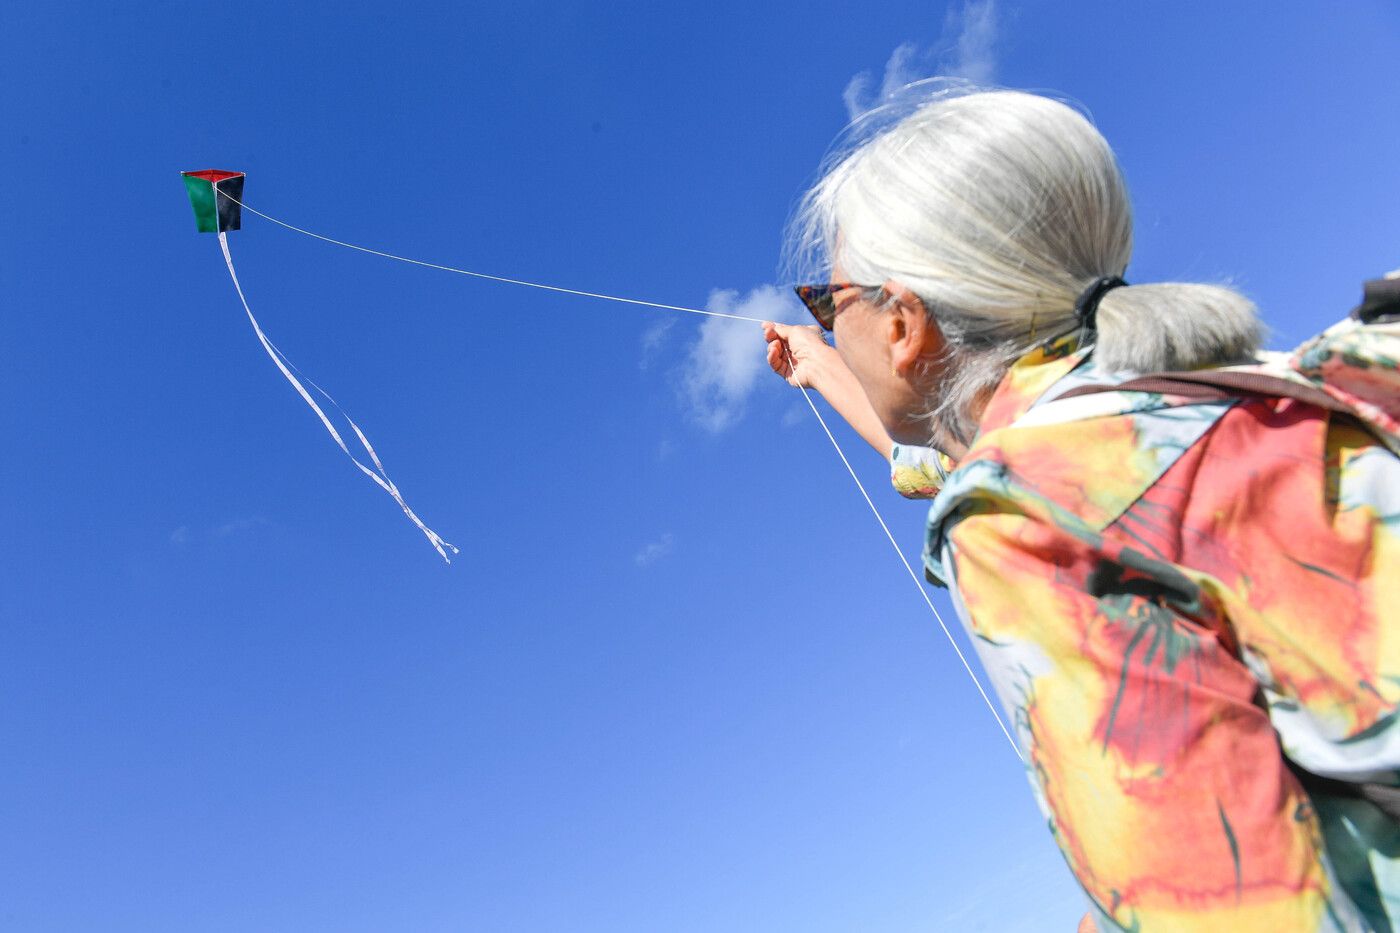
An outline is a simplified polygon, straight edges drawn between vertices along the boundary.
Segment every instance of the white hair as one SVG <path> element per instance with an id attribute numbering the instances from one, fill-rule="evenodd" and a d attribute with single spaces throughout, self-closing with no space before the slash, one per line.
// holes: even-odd
<path id="1" fill-rule="evenodd" d="M 937 79 L 909 86 L 904 96 L 858 118 L 825 164 L 820 180 L 805 194 L 789 226 L 786 263 L 802 280 L 828 275 L 832 263 L 840 263 L 846 280 L 876 286 L 892 278 L 918 295 L 948 341 L 940 385 L 931 388 L 929 417 L 935 440 L 944 430 L 965 443 L 976 433 L 973 404 L 991 392 L 1014 361 L 1050 338 L 1076 329 L 1075 300 L 1097 278 L 1124 274 L 1132 252 L 1132 214 L 1126 187 L 1111 148 L 1089 120 L 1064 103 L 1032 93 L 983 89 Z M 1262 331 L 1253 303 L 1232 289 L 1212 285 L 1166 283 L 1114 288 L 1101 298 L 1093 356 L 1099 368 L 1143 372 L 1193 368 L 1247 359 L 1257 348 Z"/>

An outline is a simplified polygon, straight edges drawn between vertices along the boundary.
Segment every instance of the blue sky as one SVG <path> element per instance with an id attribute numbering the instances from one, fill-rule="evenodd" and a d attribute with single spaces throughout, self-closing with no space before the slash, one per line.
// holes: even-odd
<path id="1" fill-rule="evenodd" d="M 3 219 L 0 510 L 0 875 L 7 879 L 0 928 L 31 930 L 1073 930 L 1076 890 L 1044 830 L 1018 766 L 801 399 L 759 370 L 758 331 L 701 325 L 699 318 L 477 282 L 340 250 L 250 218 L 230 240 L 248 298 L 274 340 L 364 425 L 411 504 L 463 552 L 446 568 L 390 500 L 347 464 L 256 345 L 210 236 L 195 233 L 178 171 L 211 167 L 246 170 L 249 205 L 328 235 L 447 265 L 684 305 L 771 309 L 782 221 L 857 97 L 878 93 L 886 74 L 953 68 L 1081 100 L 1120 154 L 1138 209 L 1134 280 L 1231 280 L 1262 305 L 1279 348 L 1296 343 L 1352 306 L 1362 278 L 1400 266 L 1395 219 L 1400 14 L 1387 3 L 1023 3 L 949 8 L 934 4 L 458 4 L 38 5 L 6 11 L 0 31 L 0 215 Z M 923 509 L 883 490 L 880 461 L 860 466 L 908 553 L 917 552 Z"/>

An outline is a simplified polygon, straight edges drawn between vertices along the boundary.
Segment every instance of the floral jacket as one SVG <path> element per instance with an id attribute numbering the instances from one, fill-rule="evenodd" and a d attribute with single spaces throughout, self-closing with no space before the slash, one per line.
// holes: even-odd
<path id="1" fill-rule="evenodd" d="M 1068 864 L 1089 896 L 1100 929 L 1107 931 L 1336 931 L 1400 929 L 1400 825 L 1354 790 L 1363 782 L 1400 786 L 1400 460 L 1358 425 L 1291 398 L 1204 402 L 1147 393 L 1112 392 L 1059 399 L 1077 385 L 1120 382 L 1125 375 L 1101 373 L 1071 336 L 1047 345 L 1016 365 L 990 401 L 976 441 L 956 468 L 931 449 L 898 447 L 893 455 L 893 485 L 906 496 L 932 498 L 924 560 L 929 579 L 946 585 L 1015 730 L 1036 796 Z"/>

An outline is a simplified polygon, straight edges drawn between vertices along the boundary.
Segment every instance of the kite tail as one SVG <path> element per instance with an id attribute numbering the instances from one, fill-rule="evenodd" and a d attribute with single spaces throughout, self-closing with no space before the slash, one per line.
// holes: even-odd
<path id="1" fill-rule="evenodd" d="M 299 371 L 267 337 L 254 316 L 239 283 L 224 232 L 219 232 L 218 237 L 230 276 L 254 331 L 266 352 L 284 376 L 318 417 L 331 437 L 354 465 L 392 497 L 409 519 L 425 536 L 442 558 L 450 564 L 449 550 L 454 556 L 460 551 L 427 526 L 406 503 L 399 490 L 389 477 L 372 445 L 360 428 L 326 391 Z M 373 469 L 360 462 L 350 450 L 342 436 L 305 386 L 301 380 L 326 399 L 350 427 L 373 463 Z"/>

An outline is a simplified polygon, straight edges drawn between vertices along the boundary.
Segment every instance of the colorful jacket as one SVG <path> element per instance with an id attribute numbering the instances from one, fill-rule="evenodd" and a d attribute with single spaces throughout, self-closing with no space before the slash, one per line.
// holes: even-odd
<path id="1" fill-rule="evenodd" d="M 1017 363 L 991 399 L 976 439 L 956 469 L 933 450 L 898 446 L 893 457 L 894 486 L 907 496 L 932 497 L 924 560 L 929 579 L 946 585 L 1014 728 L 1035 793 L 1059 848 L 1090 898 L 1101 930 L 1262 932 L 1400 929 L 1400 825 L 1350 790 L 1359 782 L 1400 783 L 1400 460 L 1359 426 L 1293 399 L 1204 402 L 1144 393 L 1114 392 L 1058 399 L 1077 385 L 1120 382 L 1125 374 L 1101 374 L 1071 336 L 1048 345 Z"/>

